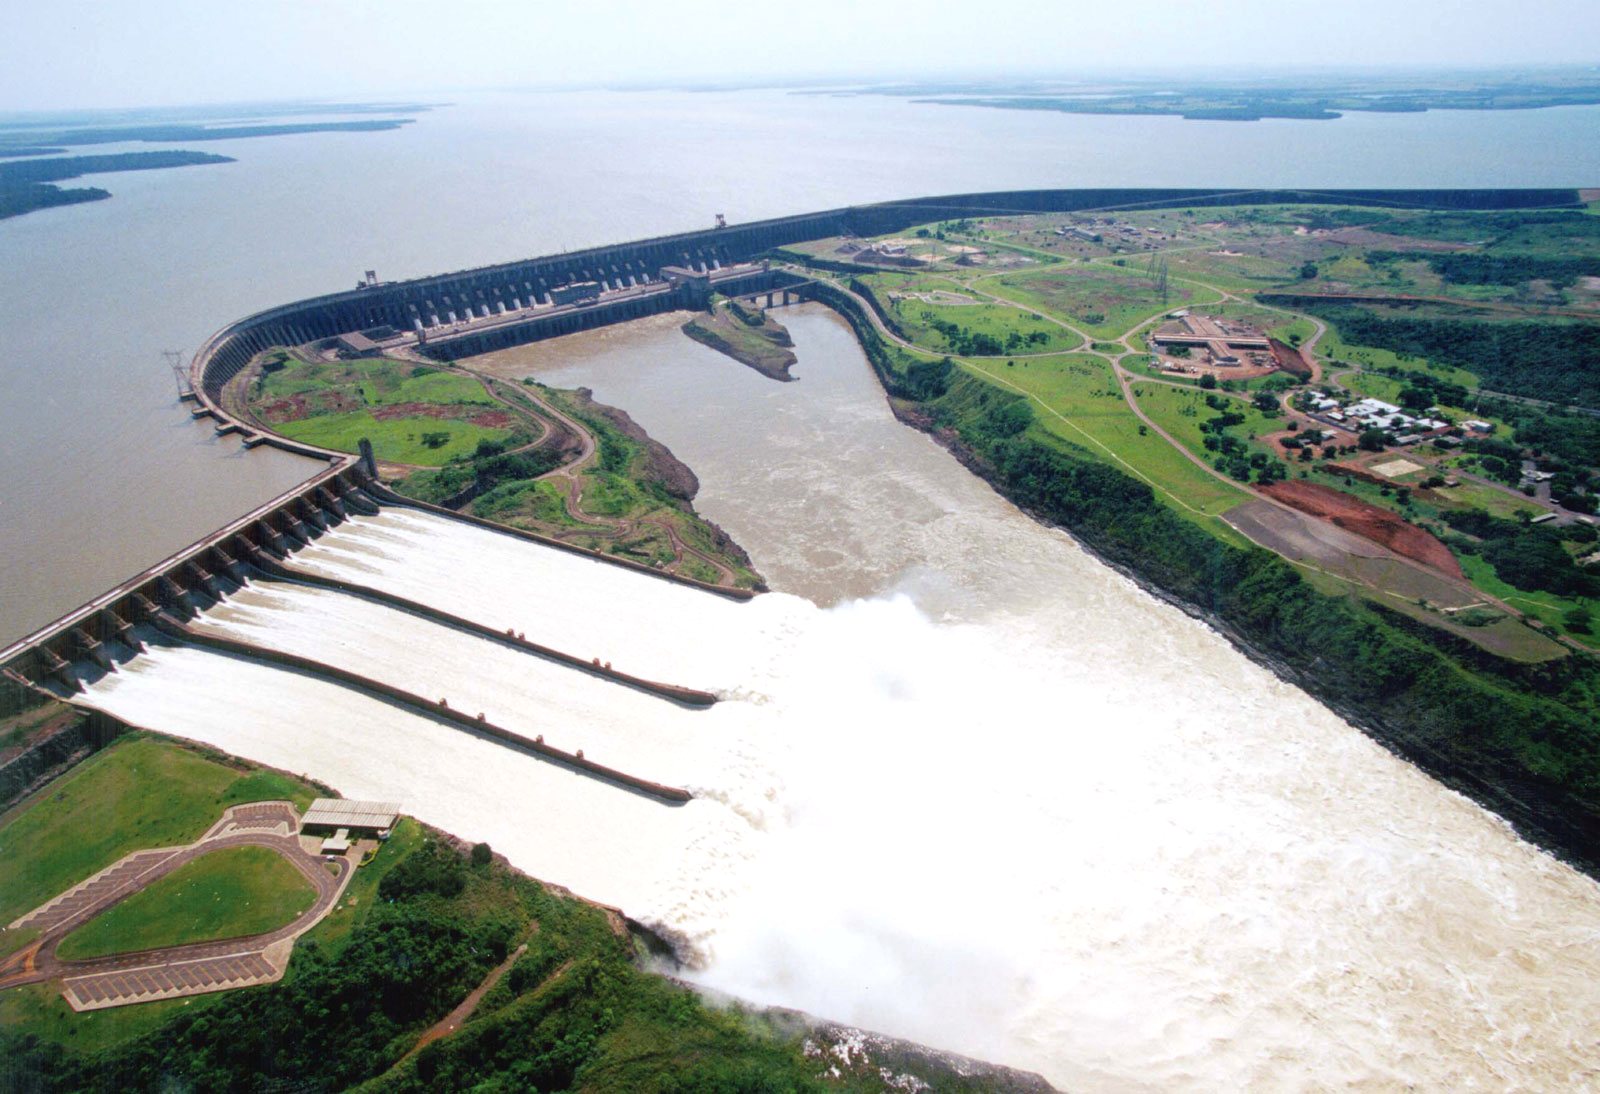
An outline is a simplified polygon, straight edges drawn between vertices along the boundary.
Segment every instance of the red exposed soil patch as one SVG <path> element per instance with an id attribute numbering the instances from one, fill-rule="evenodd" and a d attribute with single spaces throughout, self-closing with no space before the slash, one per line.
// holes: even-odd
<path id="1" fill-rule="evenodd" d="M 1408 523 L 1394 513 L 1331 488 L 1303 481 L 1290 480 L 1273 483 L 1259 488 L 1262 492 L 1283 503 L 1378 543 L 1401 555 L 1455 578 L 1463 576 L 1458 562 L 1443 543 L 1426 531 Z"/>
<path id="2" fill-rule="evenodd" d="M 485 409 L 467 413 L 464 407 L 412 402 L 374 406 L 369 409 L 376 420 L 425 417 L 434 419 L 463 421 L 488 428 L 508 428 L 514 424 L 516 418 L 509 411 L 494 409 Z"/>
<path id="3" fill-rule="evenodd" d="M 342 413 L 361 409 L 363 405 L 360 399 L 334 390 L 317 393 L 310 397 L 303 393 L 285 397 L 261 407 L 258 413 L 263 420 L 269 423 L 283 423 L 301 420 L 318 413 Z"/>
<path id="4" fill-rule="evenodd" d="M 1278 368 L 1299 378 L 1309 378 L 1314 374 L 1311 365 L 1300 350 L 1274 338 L 1269 338 L 1269 346 Z"/>

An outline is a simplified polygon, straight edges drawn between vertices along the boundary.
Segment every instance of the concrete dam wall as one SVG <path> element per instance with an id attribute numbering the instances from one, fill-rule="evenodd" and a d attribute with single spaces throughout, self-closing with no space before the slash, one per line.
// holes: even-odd
<path id="1" fill-rule="evenodd" d="M 1296 204 L 1345 204 L 1446 209 L 1560 208 L 1579 203 L 1576 190 L 1332 190 L 1083 189 L 1018 191 L 935 196 L 843 208 L 658 237 L 392 283 L 375 283 L 270 309 L 230 324 L 197 352 L 191 367 L 194 388 L 212 406 L 225 383 L 257 353 L 274 345 L 296 345 L 377 328 L 422 336 L 419 351 L 445 360 L 699 304 L 693 286 L 667 277 L 669 268 L 702 273 L 714 287 L 731 295 L 782 285 L 781 278 L 751 263 L 774 248 L 845 234 L 877 235 L 933 220 L 991 215 L 1153 208 L 1189 205 Z M 566 300 L 563 290 L 592 284 L 592 297 Z"/>

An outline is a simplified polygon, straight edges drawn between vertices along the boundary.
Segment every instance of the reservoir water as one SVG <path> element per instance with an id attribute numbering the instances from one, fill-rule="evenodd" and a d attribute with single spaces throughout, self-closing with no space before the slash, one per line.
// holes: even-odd
<path id="1" fill-rule="evenodd" d="M 1570 1088 L 1594 1084 L 1600 1059 L 1591 1020 L 1600 1002 L 1600 895 L 1595 884 L 1521 842 L 1498 820 L 1395 759 L 1340 719 L 997 497 L 927 438 L 894 422 L 849 331 L 825 311 L 783 312 L 797 342 L 799 383 L 779 385 L 679 335 L 670 317 L 544 344 L 490 361 L 503 374 L 592 387 L 674 450 L 702 480 L 697 506 L 745 545 L 776 591 L 742 605 L 435 518 L 395 512 L 342 525 L 294 563 L 383 588 L 635 673 L 717 691 L 722 703 L 692 712 L 348 596 L 261 582 L 208 615 L 205 628 L 368 672 L 644 777 L 689 787 L 697 800 L 674 810 L 305 676 L 196 649 L 156 649 L 94 686 L 92 699 L 131 720 L 318 777 L 348 795 L 386 799 L 469 840 L 486 839 L 528 872 L 620 906 L 674 938 L 708 985 L 1040 1071 L 1073 1089 Z M 10 477 L 0 529 L 5 625 L 18 634 L 210 527 L 206 504 L 233 515 L 309 469 L 212 440 L 168 406 L 160 348 L 188 344 L 250 308 L 341 285 L 367 265 L 397 277 L 734 219 L 917 193 L 1036 185 L 1161 184 L 1473 185 L 1578 183 L 1600 176 L 1599 111 L 1399 116 L 1235 126 L 1042 116 L 766 94 L 503 97 L 439 112 L 401 133 L 238 143 L 239 165 L 109 179 L 112 201 L 0 223 L 1 324 L 22 351 L 0 366 Z"/>
<path id="2" fill-rule="evenodd" d="M 1515 838 L 1502 822 L 1391 756 L 1317 703 L 1243 658 L 1210 629 L 1154 599 L 1002 500 L 928 439 L 894 421 L 847 326 L 808 305 L 781 313 L 797 341 L 799 383 L 779 385 L 681 336 L 670 316 L 479 359 L 502 374 L 591 387 L 675 449 L 702 477 L 701 507 L 749 547 L 777 591 L 743 605 L 426 515 L 392 512 L 346 524 L 295 558 L 298 567 L 379 587 L 649 676 L 711 689 L 724 699 L 710 711 L 689 711 L 342 594 L 262 582 L 207 615 L 205 628 L 370 673 L 628 771 L 695 791 L 691 805 L 668 809 L 300 677 L 196 650 L 160 650 L 96 686 L 92 699 L 126 717 L 324 778 L 347 793 L 388 798 L 468 839 L 486 839 L 531 873 L 623 907 L 677 942 L 697 978 L 718 988 L 1032 1069 L 1069 1088 L 1570 1087 L 1592 1081 L 1597 1058 L 1589 1017 L 1600 1002 L 1600 901 L 1595 884 Z"/>

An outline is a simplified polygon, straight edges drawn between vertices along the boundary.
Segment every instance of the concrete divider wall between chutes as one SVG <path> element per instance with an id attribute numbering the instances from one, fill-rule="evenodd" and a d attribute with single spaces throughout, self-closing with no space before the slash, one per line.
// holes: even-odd
<path id="1" fill-rule="evenodd" d="M 218 635 L 191 630 L 163 611 L 157 611 L 149 622 L 162 633 L 176 641 L 208 648 L 225 654 L 261 661 L 360 690 L 424 717 L 458 726 L 535 756 L 667 805 L 681 805 L 693 799 L 688 791 L 637 777 L 586 758 L 580 749 L 574 753 L 545 744 L 541 736 L 531 739 L 487 720 L 483 714 L 473 716 L 448 706 L 445 702 L 425 698 L 374 678 L 293 654 Z"/>
<path id="2" fill-rule="evenodd" d="M 250 563 L 270 578 L 322 588 L 362 598 L 455 628 L 623 685 L 692 707 L 709 707 L 719 700 L 715 694 L 707 691 L 644 679 L 599 663 L 597 659 L 589 661 L 542 644 L 531 641 L 510 629 L 503 631 L 383 590 L 344 579 L 319 575 L 284 565 L 261 550 L 249 558 Z"/>

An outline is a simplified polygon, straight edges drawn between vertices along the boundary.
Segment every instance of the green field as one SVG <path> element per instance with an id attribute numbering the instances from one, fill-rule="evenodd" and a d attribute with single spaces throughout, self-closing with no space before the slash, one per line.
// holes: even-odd
<path id="1" fill-rule="evenodd" d="M 1097 263 L 1055 267 L 1026 273 L 1008 274 L 984 281 L 985 287 L 1004 298 L 1060 317 L 1093 337 L 1115 340 L 1143 322 L 1171 310 L 1219 300 L 1218 293 L 1200 286 L 1172 280 L 1166 302 L 1136 260 L 1131 260 L 1126 268 Z"/>
<path id="2" fill-rule="evenodd" d="M 1500 579 L 1490 563 L 1476 555 L 1460 554 L 1459 558 L 1464 572 L 1475 587 L 1538 619 L 1552 630 L 1564 634 L 1570 639 L 1592 648 L 1600 649 L 1600 635 L 1576 633 L 1565 624 L 1564 617 L 1567 612 L 1583 604 L 1600 618 L 1600 602 L 1560 596 L 1543 590 L 1521 590 Z"/>
<path id="3" fill-rule="evenodd" d="M 202 835 L 229 805 L 262 800 L 291 800 L 303 809 L 318 794 L 309 784 L 268 771 L 251 771 L 212 759 L 162 738 L 142 735 L 126 737 L 86 760 L 18 810 L 0 828 L 0 875 L 7 879 L 0 889 L 0 924 L 7 923 L 137 849 L 187 844 Z"/>
<path id="4" fill-rule="evenodd" d="M 1243 491 L 1208 474 L 1142 424 L 1121 396 L 1108 363 L 1087 353 L 1016 362 L 1013 367 L 990 362 L 962 362 L 975 374 L 1036 399 L 1034 428 L 1071 443 L 1088 447 L 1152 486 L 1160 498 L 1186 517 L 1197 519 L 1219 514 L 1249 496 Z"/>
<path id="5" fill-rule="evenodd" d="M 861 277 L 899 330 L 912 342 L 934 353 L 976 354 L 972 339 L 993 341 L 979 354 L 988 356 L 1036 354 L 1079 347 L 1083 339 L 1050 320 L 1010 305 L 994 303 L 956 279 L 930 275 L 874 274 Z"/>
<path id="6" fill-rule="evenodd" d="M 288 438 L 334 450 L 355 452 L 362 437 L 371 440 L 378 460 L 433 468 L 474 452 L 481 441 L 502 442 L 513 436 L 513 428 L 471 421 L 485 415 L 504 417 L 502 409 L 475 378 L 429 366 L 389 360 L 306 362 L 291 356 L 285 350 L 272 350 L 263 356 L 262 373 L 248 392 L 249 409 L 272 430 Z"/>
<path id="7" fill-rule="evenodd" d="M 360 439 L 367 438 L 372 442 L 376 457 L 381 460 L 426 467 L 442 466 L 457 457 L 471 455 L 481 441 L 501 441 L 512 435 L 510 430 L 477 425 L 461 420 L 443 420 L 432 417 L 407 417 L 378 420 L 367 410 L 346 413 L 321 415 L 273 425 L 275 431 L 292 439 L 339 451 L 355 452 Z"/>
<path id="8" fill-rule="evenodd" d="M 1193 453 L 1203 459 L 1211 459 L 1203 444 L 1204 433 L 1199 424 L 1219 414 L 1205 403 L 1206 392 L 1193 388 L 1179 388 L 1163 383 L 1144 382 L 1136 385 L 1135 392 L 1141 407 L 1152 419 Z M 1251 438 L 1283 430 L 1286 422 L 1282 417 L 1269 418 L 1243 398 L 1225 397 L 1227 410 L 1244 415 L 1245 421 L 1227 430 L 1244 440 L 1248 450 L 1275 454 L 1269 445 L 1254 442 Z"/>
<path id="9" fill-rule="evenodd" d="M 57 953 L 68 960 L 255 935 L 283 927 L 312 907 L 316 892 L 286 859 L 268 848 L 248 846 L 222 849 L 203 855 L 116 904 L 63 938 Z"/>
<path id="10" fill-rule="evenodd" d="M 282 367 L 263 371 L 252 391 L 252 399 L 267 404 L 293 396 L 338 391 L 348 392 L 369 406 L 415 403 L 491 407 L 496 405 L 475 379 L 429 366 L 382 359 L 315 363 L 302 361 L 281 350 L 268 352 L 266 360 L 279 362 Z"/>

